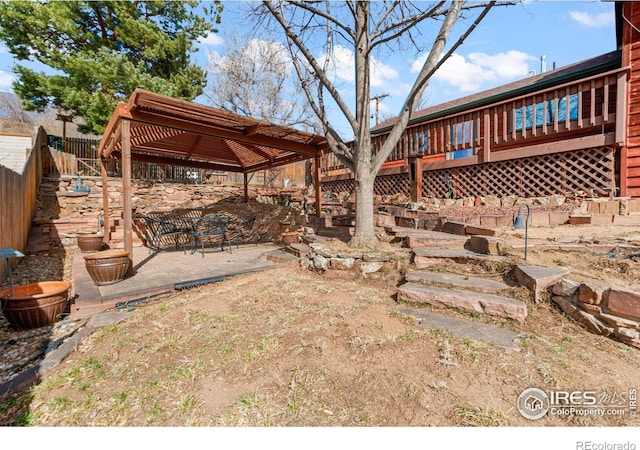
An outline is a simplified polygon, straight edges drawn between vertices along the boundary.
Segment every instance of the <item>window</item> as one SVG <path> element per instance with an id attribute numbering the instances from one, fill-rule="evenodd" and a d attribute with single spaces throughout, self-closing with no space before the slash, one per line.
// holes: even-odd
<path id="1" fill-rule="evenodd" d="M 459 150 L 447 152 L 445 154 L 445 159 L 450 160 L 472 156 L 477 154 L 477 149 L 471 146 L 477 135 L 477 122 L 470 120 L 461 122 L 451 125 L 450 130 L 450 141 L 451 145 L 462 146 L 468 147 Z"/>
<path id="2" fill-rule="evenodd" d="M 418 132 L 416 136 L 417 138 L 417 151 L 420 153 L 427 153 L 429 147 L 428 144 L 428 133 L 424 132 Z"/>
<path id="3" fill-rule="evenodd" d="M 523 118 L 523 108 L 520 107 L 515 110 L 515 130 L 520 132 L 523 128 L 523 121 L 526 129 L 531 129 L 534 121 L 534 105 L 527 105 L 524 109 L 524 121 Z M 577 120 L 578 116 L 578 93 L 569 95 L 569 120 Z M 558 104 L 557 119 L 559 123 L 566 121 L 567 107 L 567 102 L 566 97 L 558 98 Z M 544 103 L 540 102 L 535 104 L 535 127 L 542 127 L 543 123 Z M 547 114 L 546 121 L 547 125 L 553 125 L 555 118 L 555 101 L 551 100 L 547 102 Z"/>

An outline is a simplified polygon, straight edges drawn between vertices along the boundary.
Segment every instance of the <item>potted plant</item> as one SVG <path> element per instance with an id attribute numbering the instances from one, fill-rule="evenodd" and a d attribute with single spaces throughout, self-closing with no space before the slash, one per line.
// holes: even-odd
<path id="1" fill-rule="evenodd" d="M 84 256 L 86 269 L 96 285 L 106 285 L 115 283 L 124 279 L 129 268 L 129 252 L 124 250 L 111 249 L 94 253 Z"/>
<path id="2" fill-rule="evenodd" d="M 14 329 L 21 330 L 43 327 L 52 324 L 61 319 L 61 315 L 67 307 L 69 290 L 72 284 L 62 281 L 44 281 L 30 284 L 15 286 L 0 292 L 0 301 L 2 312 L 7 320 Z"/>
<path id="3" fill-rule="evenodd" d="M 102 250 L 104 246 L 104 234 L 100 232 L 85 231 L 77 232 L 77 244 L 82 253 L 87 253 L 96 252 Z"/>

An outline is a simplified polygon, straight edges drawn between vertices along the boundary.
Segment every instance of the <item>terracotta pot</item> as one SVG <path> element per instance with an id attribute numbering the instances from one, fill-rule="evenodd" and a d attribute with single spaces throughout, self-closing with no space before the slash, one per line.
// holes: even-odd
<path id="1" fill-rule="evenodd" d="M 84 256 L 85 261 L 85 265 L 89 274 L 96 285 L 106 285 L 115 283 L 124 279 L 129 267 L 129 251 L 111 249 Z"/>
<path id="2" fill-rule="evenodd" d="M 77 243 L 80 250 L 84 253 L 96 252 L 101 250 L 104 245 L 104 235 L 101 233 L 81 232 L 77 234 Z"/>
<path id="3" fill-rule="evenodd" d="M 68 292 L 71 286 L 69 282 L 57 281 L 45 281 L 31 284 L 15 286 L 11 296 L 11 289 L 3 290 L 0 294 L 0 299 L 2 311 L 8 321 L 15 330 L 23 330 L 50 325 L 61 319 L 61 314 L 66 310 L 68 299 Z"/>
<path id="4" fill-rule="evenodd" d="M 299 233 L 297 232 L 283 232 L 285 233 L 281 233 L 281 240 L 283 244 L 287 245 L 295 243 L 299 243 Z"/>

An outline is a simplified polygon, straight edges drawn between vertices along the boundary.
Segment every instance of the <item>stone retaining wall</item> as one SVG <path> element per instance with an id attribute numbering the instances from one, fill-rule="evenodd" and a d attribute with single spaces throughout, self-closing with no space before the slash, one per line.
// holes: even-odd
<path id="1" fill-rule="evenodd" d="M 301 257 L 301 264 L 304 268 L 321 273 L 325 276 L 335 278 L 360 279 L 386 279 L 392 281 L 396 281 L 401 277 L 401 273 L 404 267 L 409 265 L 409 255 L 404 252 L 362 252 L 347 250 L 337 251 L 321 243 L 310 243 L 306 259 Z"/>
<path id="2" fill-rule="evenodd" d="M 607 287 L 591 283 L 578 283 L 565 278 L 553 284 L 550 289 L 551 298 L 565 313 L 584 326 L 593 333 L 614 338 L 640 349 L 640 292 L 627 289 L 612 287 Z"/>

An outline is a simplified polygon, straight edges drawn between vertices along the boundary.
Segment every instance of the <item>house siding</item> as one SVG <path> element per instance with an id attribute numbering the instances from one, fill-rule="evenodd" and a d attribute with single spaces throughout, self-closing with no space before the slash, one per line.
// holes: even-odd
<path id="1" fill-rule="evenodd" d="M 623 42 L 622 65 L 631 67 L 627 97 L 627 147 L 622 149 L 621 194 L 625 196 L 640 197 L 640 70 L 634 70 L 640 66 L 640 33 L 623 20 Z M 623 5 L 623 13 L 625 18 L 635 24 L 640 24 L 640 4 L 636 2 L 628 2 Z M 626 152 L 626 162 L 624 157 Z"/>

